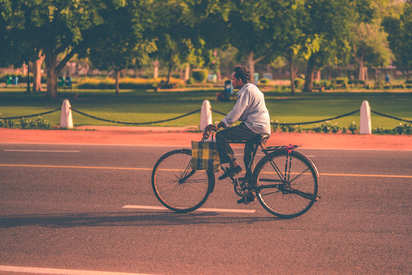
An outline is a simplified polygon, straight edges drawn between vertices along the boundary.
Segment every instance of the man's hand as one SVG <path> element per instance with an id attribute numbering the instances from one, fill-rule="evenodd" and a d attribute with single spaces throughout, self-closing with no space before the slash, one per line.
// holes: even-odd
<path id="1" fill-rule="evenodd" d="M 217 128 L 217 129 L 222 128 L 226 128 L 226 126 L 224 122 L 222 121 L 218 123 Z"/>
<path id="2" fill-rule="evenodd" d="M 206 132 L 217 131 L 218 127 L 217 128 L 214 124 L 210 124 L 206 126 L 208 127 L 205 128 L 205 132 L 208 131 Z"/>
<path id="3" fill-rule="evenodd" d="M 213 131 L 217 131 L 217 127 L 213 124 L 208 124 L 210 125 L 207 125 L 204 131 L 203 135 L 203 139 L 205 140 L 209 138 L 211 132 Z"/>

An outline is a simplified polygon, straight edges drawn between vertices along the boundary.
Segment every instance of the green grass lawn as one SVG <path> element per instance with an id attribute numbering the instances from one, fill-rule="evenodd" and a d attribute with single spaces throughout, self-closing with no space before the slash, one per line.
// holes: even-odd
<path id="1" fill-rule="evenodd" d="M 48 111 L 61 106 L 61 102 L 66 98 L 70 100 L 72 107 L 86 113 L 99 117 L 112 120 L 134 122 L 147 122 L 167 119 L 187 113 L 200 108 L 203 100 L 208 99 L 211 103 L 213 109 L 226 113 L 230 111 L 235 102 L 219 102 L 215 100 L 216 90 L 210 91 L 162 92 L 123 90 L 117 97 L 112 90 L 77 90 L 60 92 L 58 100 L 49 100 L 44 94 L 28 95 L 24 94 L 24 89 L 0 89 L 0 117 L 26 115 Z M 359 109 L 363 100 L 368 100 L 372 110 L 396 116 L 408 120 L 412 120 L 412 93 L 369 92 L 365 93 L 316 93 L 310 94 L 298 93 L 293 97 L 289 93 L 265 92 L 265 97 L 272 121 L 292 123 L 319 120 L 333 117 Z M 190 126 L 199 124 L 199 113 L 181 119 L 159 124 L 152 124 L 156 126 Z M 372 128 L 380 128 L 391 129 L 397 126 L 401 122 L 372 114 Z M 73 120 L 75 125 L 118 125 L 96 120 L 73 112 Z M 353 120 L 359 126 L 359 113 L 354 115 L 330 122 L 347 128 Z M 60 112 L 42 116 L 51 122 L 52 127 L 59 125 Z M 222 119 L 222 115 L 213 113 L 213 120 L 218 121 Z M 303 128 L 311 128 L 318 125 L 308 125 Z"/>

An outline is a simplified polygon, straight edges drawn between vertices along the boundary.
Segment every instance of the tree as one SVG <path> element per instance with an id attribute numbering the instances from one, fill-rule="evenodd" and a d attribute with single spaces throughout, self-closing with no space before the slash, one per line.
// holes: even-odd
<path id="1" fill-rule="evenodd" d="M 412 67 L 412 36 L 411 32 L 412 26 L 412 4 L 409 0 L 405 4 L 403 13 L 401 14 L 399 18 L 393 17 L 388 17 L 384 19 L 383 23 L 384 27 L 388 34 L 389 45 L 395 57 L 394 65 L 406 74 L 407 79 L 409 79 L 409 71 Z"/>
<path id="2" fill-rule="evenodd" d="M 189 55 L 193 47 L 192 38 L 194 33 L 193 30 L 193 25 L 191 21 L 190 9 L 186 1 L 167 0 L 169 1 L 154 1 L 151 6 L 151 8 L 154 12 L 152 15 L 152 26 L 148 29 L 149 34 L 148 37 L 154 40 L 156 45 L 156 50 L 150 54 L 155 63 L 160 61 L 167 65 L 167 78 L 166 85 L 169 85 L 172 69 L 185 61 Z"/>
<path id="3" fill-rule="evenodd" d="M 21 66 L 23 63 L 27 64 L 28 71 L 27 76 L 27 93 L 30 93 L 30 63 L 36 60 L 39 50 L 36 43 L 34 42 L 35 34 L 35 30 L 26 22 L 16 22 L 12 29 L 13 20 L 14 20 L 13 13 L 15 2 L 3 0 L 0 4 L 0 40 L 2 47 L 0 55 L 0 64 L 8 66 L 9 65 Z M 26 16 L 31 12 L 30 7 L 23 3 L 23 9 L 18 14 Z"/>
<path id="4" fill-rule="evenodd" d="M 272 60 L 280 60 L 279 57 L 284 57 L 287 61 L 289 68 L 289 72 L 292 94 L 295 94 L 295 83 L 296 73 L 295 64 L 297 59 L 302 58 L 306 53 L 302 45 L 305 40 L 305 37 L 302 31 L 304 15 L 304 1 L 300 0 L 272 0 L 270 3 L 270 12 L 266 12 L 263 20 L 268 29 L 267 34 L 271 39 L 268 41 L 269 45 L 266 49 L 266 52 L 270 53 Z"/>
<path id="5" fill-rule="evenodd" d="M 381 66 L 385 66 L 389 65 L 392 58 L 392 53 L 389 47 L 387 39 L 387 34 L 383 30 L 379 24 L 373 23 L 361 23 L 354 27 L 355 28 L 353 32 L 354 36 L 352 41 L 353 55 L 354 59 L 358 65 L 358 80 L 366 80 L 365 73 L 365 65 L 368 65 L 376 67 Z"/>
<path id="6" fill-rule="evenodd" d="M 264 25 L 263 18 L 271 16 L 273 11 L 270 1 L 264 0 L 259 1 L 233 1 L 230 10 L 228 18 L 228 25 L 231 44 L 238 49 L 240 55 L 246 57 L 251 75 L 251 80 L 254 81 L 255 64 L 268 57 L 268 50 L 270 55 L 269 45 L 267 41 L 271 39 L 267 32 L 267 25 Z"/>
<path id="7" fill-rule="evenodd" d="M 103 70 L 113 70 L 115 75 L 115 88 L 116 94 L 119 94 L 119 79 L 120 71 L 130 66 L 140 66 L 148 61 L 148 53 L 154 51 L 155 47 L 154 43 L 144 37 L 144 31 L 148 24 L 145 16 L 147 7 L 143 1 L 136 2 L 134 1 L 116 1 L 106 0 L 103 8 L 99 10 L 99 14 L 104 22 L 96 27 L 90 32 L 94 39 L 90 46 L 89 56 L 94 66 Z"/>
<path id="8" fill-rule="evenodd" d="M 37 59 L 40 51 L 45 55 L 45 61 L 47 72 L 47 93 L 49 97 L 56 98 L 57 94 L 57 77 L 59 73 L 74 54 L 81 52 L 85 49 L 88 42 L 88 31 L 91 27 L 101 24 L 101 19 L 97 14 L 97 8 L 101 3 L 95 0 L 71 1 L 58 1 L 46 0 L 42 1 L 20 0 L 13 0 L 8 15 L 7 25 L 11 33 L 21 31 L 26 37 L 18 36 L 16 39 L 20 49 L 22 42 L 28 41 L 27 37 L 30 37 L 30 47 L 35 50 Z"/>
<path id="9" fill-rule="evenodd" d="M 349 0 L 309 0 L 304 3 L 305 8 L 304 21 L 302 31 L 305 37 L 302 47 L 306 53 L 305 58 L 307 62 L 305 77 L 305 83 L 303 91 L 308 92 L 312 92 L 313 82 L 313 75 L 314 71 L 320 69 L 324 66 L 330 64 L 338 64 L 346 62 L 350 53 L 350 42 L 349 44 L 351 22 L 354 13 L 353 2 Z"/>
<path id="10" fill-rule="evenodd" d="M 353 5 L 354 9 L 351 35 L 352 57 L 358 67 L 357 79 L 362 80 L 366 80 L 367 66 L 384 66 L 390 63 L 392 55 L 388 45 L 387 35 L 381 26 L 381 21 L 383 16 L 389 8 L 390 2 L 386 0 L 365 0 L 361 1 L 355 1 Z"/>

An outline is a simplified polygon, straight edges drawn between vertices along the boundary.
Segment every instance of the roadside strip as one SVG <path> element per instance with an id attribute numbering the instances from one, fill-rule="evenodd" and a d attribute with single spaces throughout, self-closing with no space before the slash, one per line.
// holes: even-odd
<path id="1" fill-rule="evenodd" d="M 101 271 L 83 270 L 64 269 L 50 268 L 31 267 L 23 266 L 18 266 L 0 265 L 0 271 L 9 272 L 19 273 L 40 274 L 71 275 L 143 275 L 143 273 L 134 273 L 114 272 Z"/>
<path id="2" fill-rule="evenodd" d="M 56 165 L 34 164 L 16 164 L 0 163 L 0 167 L 10 167 L 33 168 L 39 168 L 72 169 L 88 169 L 111 170 L 116 170 L 139 171 L 152 171 L 152 168 L 136 167 L 124 167 L 102 166 L 85 166 L 63 165 Z M 387 178 L 399 178 L 412 179 L 412 175 L 401 175 L 379 174 L 366 174 L 344 173 L 320 173 L 320 176 L 343 177 L 364 177 Z M 178 171 L 181 169 L 162 169 L 169 171 Z"/>

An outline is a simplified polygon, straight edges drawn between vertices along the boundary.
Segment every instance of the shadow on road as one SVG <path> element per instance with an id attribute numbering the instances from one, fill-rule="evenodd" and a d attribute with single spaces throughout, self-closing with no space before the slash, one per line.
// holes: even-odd
<path id="1" fill-rule="evenodd" d="M 52 214 L 36 214 L 20 215 L 0 216 L 0 228 L 8 228 L 26 226 L 39 226 L 60 228 L 81 227 L 87 227 L 126 226 L 160 226 L 212 224 L 252 224 L 258 222 L 272 222 L 280 219 L 272 217 L 244 216 L 225 215 L 214 212 L 180 214 L 168 212 L 149 212 L 133 212 L 127 213 L 123 212 L 99 213 L 74 213 Z"/>

